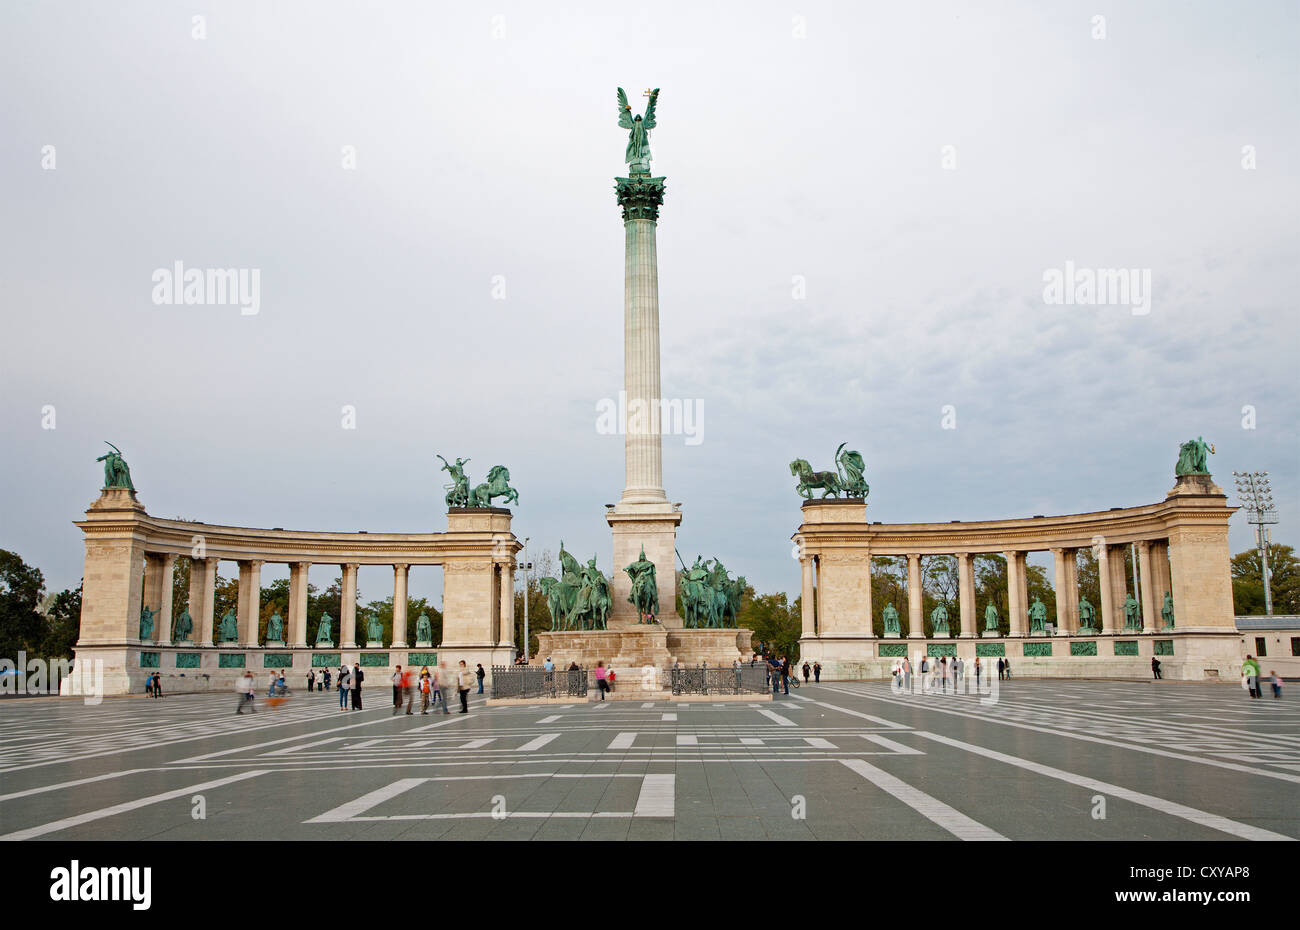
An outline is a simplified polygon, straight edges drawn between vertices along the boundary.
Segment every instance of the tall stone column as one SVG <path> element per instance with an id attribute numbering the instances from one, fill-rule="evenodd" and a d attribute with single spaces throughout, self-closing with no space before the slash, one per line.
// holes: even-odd
<path id="1" fill-rule="evenodd" d="M 1078 633 L 1080 622 L 1078 576 L 1078 549 L 1066 549 L 1067 590 L 1068 594 L 1067 611 L 1067 631 L 1070 636 Z"/>
<path id="2" fill-rule="evenodd" d="M 308 604 L 308 581 L 310 562 L 296 562 L 290 564 L 289 630 L 289 645 L 295 647 L 306 647 L 307 612 Z"/>
<path id="3" fill-rule="evenodd" d="M 1122 632 L 1125 620 L 1124 606 L 1128 593 L 1128 580 L 1125 565 L 1125 554 L 1128 546 L 1124 544 L 1112 547 L 1109 560 L 1110 580 L 1117 632 Z"/>
<path id="4" fill-rule="evenodd" d="M 1110 546 L 1102 542 L 1097 548 L 1098 577 L 1099 583 L 1102 635 L 1114 635 L 1116 631 L 1116 621 L 1113 583 L 1112 579 Z"/>
<path id="5" fill-rule="evenodd" d="M 610 628 L 631 628 L 638 623 L 635 607 L 628 601 L 631 581 L 622 569 L 638 559 L 642 550 L 656 568 L 661 621 L 667 628 L 683 626 L 675 612 L 676 584 L 675 534 L 682 513 L 668 500 L 663 487 L 659 312 L 657 273 L 657 221 L 664 194 L 664 177 L 651 177 L 648 167 L 634 166 L 626 178 L 616 178 L 616 195 L 623 215 L 625 238 L 624 341 L 624 390 L 619 407 L 625 410 L 625 487 L 617 504 L 605 514 L 613 532 L 613 600 Z"/>
<path id="6" fill-rule="evenodd" d="M 193 638 L 196 645 L 209 647 L 213 646 L 215 586 L 219 559 L 215 558 L 191 559 L 189 608 L 193 625 Z"/>
<path id="7" fill-rule="evenodd" d="M 1150 545 L 1148 541 L 1143 540 L 1137 543 L 1139 563 L 1139 581 L 1141 590 L 1138 595 L 1143 619 L 1143 633 L 1155 633 L 1159 626 L 1159 608 L 1154 596 Z"/>
<path id="8" fill-rule="evenodd" d="M 975 591 L 973 572 L 973 558 L 969 552 L 958 553 L 959 606 L 961 637 L 973 637 L 977 635 L 976 618 Z"/>
<path id="9" fill-rule="evenodd" d="M 815 616 L 815 603 L 813 569 L 813 557 L 805 554 L 801 559 L 801 603 L 802 637 L 812 637 L 817 634 Z"/>
<path id="10" fill-rule="evenodd" d="M 392 648 L 398 649 L 407 647 L 408 580 L 409 564 L 394 564 L 394 575 Z"/>
<path id="11" fill-rule="evenodd" d="M 174 607 L 174 570 L 177 556 L 171 553 L 162 555 L 161 587 L 158 608 L 159 612 L 155 620 L 154 639 L 161 645 L 170 645 L 171 641 Z"/>
<path id="12" fill-rule="evenodd" d="M 342 566 L 340 621 L 341 637 L 341 648 L 350 649 L 357 648 L 356 630 L 357 575 L 359 564 L 349 563 Z"/>
<path id="13" fill-rule="evenodd" d="M 1056 608 L 1057 635 L 1070 635 L 1073 631 L 1070 622 L 1070 604 L 1074 597 L 1070 580 L 1068 561 L 1071 555 L 1070 551 L 1063 548 L 1053 548 L 1052 551 L 1054 559 L 1054 577 Z"/>
<path id="14" fill-rule="evenodd" d="M 158 612 L 161 606 L 164 568 L 162 554 L 146 553 L 144 559 L 144 571 L 142 601 L 142 607 L 146 607 Z M 133 630 L 128 623 L 128 629 L 132 634 L 131 639 L 139 638 L 139 615 L 133 618 L 135 625 Z M 155 631 L 151 635 L 151 642 L 159 639 L 157 629 L 161 619 L 160 614 L 155 620 Z"/>
<path id="15" fill-rule="evenodd" d="M 907 554 L 908 566 L 909 629 L 908 638 L 924 638 L 922 586 L 919 554 Z"/>
<path id="16" fill-rule="evenodd" d="M 514 647 L 514 625 L 515 621 L 514 604 L 514 559 L 506 563 L 499 563 L 501 585 L 500 590 L 499 612 L 500 624 L 497 645 L 503 647 Z"/>
<path id="17" fill-rule="evenodd" d="M 1009 633 L 1011 637 L 1024 637 L 1027 633 L 1027 601 L 1025 585 L 1025 553 L 1017 551 L 1004 552 L 1007 562 Z"/>
<path id="18" fill-rule="evenodd" d="M 239 568 L 239 587 L 237 603 L 238 640 L 247 647 L 255 647 L 260 645 L 258 638 L 260 606 L 260 570 L 263 563 L 261 560 L 242 560 L 238 562 Z"/>
<path id="19" fill-rule="evenodd" d="M 1150 542 L 1150 556 L 1152 576 L 1152 592 L 1158 606 L 1157 611 L 1162 607 L 1165 593 L 1172 593 L 1168 540 L 1156 540 Z M 1157 626 L 1163 627 L 1163 617 Z"/>

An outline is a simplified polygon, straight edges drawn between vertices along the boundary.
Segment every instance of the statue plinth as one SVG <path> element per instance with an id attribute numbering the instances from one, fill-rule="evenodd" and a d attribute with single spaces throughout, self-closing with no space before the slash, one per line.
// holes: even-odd
<path id="1" fill-rule="evenodd" d="M 331 639 L 330 641 L 319 641 L 314 644 L 312 648 L 319 649 L 332 649 L 336 648 L 334 643 Z"/>
<path id="2" fill-rule="evenodd" d="M 1001 632 L 993 631 L 985 631 L 981 633 L 981 638 L 998 638 L 1002 636 Z"/>
<path id="3" fill-rule="evenodd" d="M 366 648 L 377 649 L 385 648 L 382 641 L 378 641 L 368 640 L 366 644 Z"/>
<path id="4" fill-rule="evenodd" d="M 1213 482 L 1212 477 L 1209 473 L 1202 474 L 1186 474 L 1176 476 L 1176 486 L 1168 492 L 1166 499 L 1182 496 L 1217 496 L 1226 497 L 1222 489 Z"/>
<path id="5" fill-rule="evenodd" d="M 265 648 L 285 648 L 286 644 L 285 640 L 267 640 L 265 643 Z"/>

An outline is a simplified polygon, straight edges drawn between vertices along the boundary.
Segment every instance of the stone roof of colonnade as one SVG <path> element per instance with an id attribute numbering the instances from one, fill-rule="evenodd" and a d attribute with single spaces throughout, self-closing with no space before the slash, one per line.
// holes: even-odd
<path id="1" fill-rule="evenodd" d="M 142 540 L 147 553 L 192 556 L 198 538 L 202 539 L 203 557 L 227 560 L 255 560 L 276 563 L 306 562 L 324 564 L 438 564 L 460 558 L 483 558 L 485 551 L 509 560 L 522 547 L 510 529 L 511 511 L 501 508 L 453 510 L 449 518 L 457 527 L 446 532 L 411 533 L 310 531 L 243 527 L 159 518 L 148 515 L 140 506 L 102 506 L 103 498 L 87 511 L 87 519 L 76 523 L 88 536 L 120 536 L 125 529 Z"/>
<path id="2" fill-rule="evenodd" d="M 1134 507 L 1062 515 L 992 520 L 886 524 L 866 521 L 865 502 L 831 499 L 806 501 L 803 505 L 804 521 L 792 538 L 816 545 L 818 549 L 869 549 L 872 555 L 942 554 L 1086 548 L 1101 540 L 1114 545 L 1167 538 L 1173 528 L 1201 525 L 1222 526 L 1237 508 L 1227 507 L 1225 494 L 1195 494 L 1175 491 L 1162 502 Z"/>

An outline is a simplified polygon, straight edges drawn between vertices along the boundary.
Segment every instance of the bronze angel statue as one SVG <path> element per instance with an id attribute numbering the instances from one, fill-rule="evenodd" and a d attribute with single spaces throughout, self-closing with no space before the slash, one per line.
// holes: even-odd
<path id="1" fill-rule="evenodd" d="M 648 131 L 656 127 L 655 112 L 659 88 L 648 91 L 648 101 L 644 115 L 633 115 L 623 88 L 618 88 L 617 93 L 619 112 L 619 127 L 629 130 L 629 137 L 625 155 L 625 162 L 632 166 L 648 169 L 651 157 Z"/>

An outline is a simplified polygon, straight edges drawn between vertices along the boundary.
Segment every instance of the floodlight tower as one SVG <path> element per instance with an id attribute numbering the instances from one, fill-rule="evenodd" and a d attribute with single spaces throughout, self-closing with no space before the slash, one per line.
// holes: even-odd
<path id="1" fill-rule="evenodd" d="M 1238 495 L 1247 513 L 1248 522 L 1256 525 L 1257 545 L 1261 556 L 1266 615 L 1273 616 L 1273 606 L 1271 594 L 1271 575 L 1268 557 L 1268 542 L 1265 525 L 1279 523 L 1272 498 L 1267 472 L 1234 472 Z"/>

